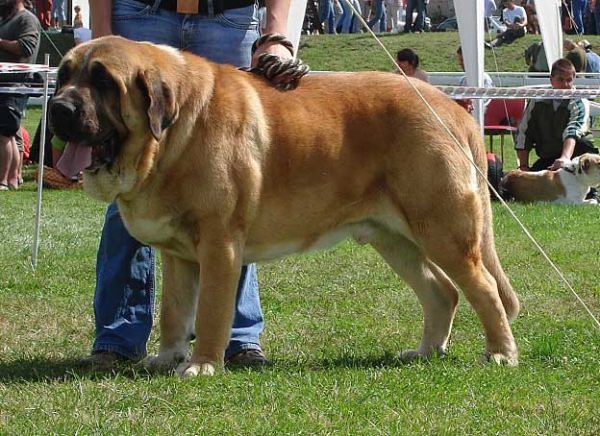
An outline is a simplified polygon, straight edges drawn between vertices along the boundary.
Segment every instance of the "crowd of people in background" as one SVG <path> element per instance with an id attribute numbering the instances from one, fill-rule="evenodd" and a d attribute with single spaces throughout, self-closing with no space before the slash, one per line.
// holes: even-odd
<path id="1" fill-rule="evenodd" d="M 68 23 L 66 9 L 65 11 L 66 0 L 34 0 L 34 6 L 35 12 L 44 30 L 59 30 Z"/>
<path id="2" fill-rule="evenodd" d="M 351 0 L 352 7 L 348 6 L 344 0 L 320 0 L 320 20 L 323 32 L 328 34 L 361 33 L 365 31 L 364 24 L 356 17 L 357 13 L 374 32 L 407 33 L 420 33 L 429 29 L 429 20 L 427 16 L 427 5 L 430 0 Z"/>
<path id="3" fill-rule="evenodd" d="M 365 31 L 365 26 L 354 16 L 357 12 L 364 20 L 368 27 L 375 32 L 408 33 L 420 33 L 431 29 L 431 23 L 427 13 L 429 0 L 351 0 L 354 11 L 349 7 L 344 0 L 320 0 L 319 19 L 323 33 L 333 34 L 344 33 L 360 33 Z M 600 34 L 600 0 L 562 0 L 562 20 L 563 30 L 568 34 L 588 35 L 593 34 Z M 523 30 L 517 29 L 522 37 L 523 33 L 538 34 L 539 30 L 535 0 L 513 0 L 511 7 L 507 0 L 484 0 L 486 31 L 489 27 L 489 20 L 492 16 L 496 16 L 510 29 L 514 24 L 512 18 L 506 23 L 505 11 L 508 7 L 510 16 L 515 6 L 523 16 Z"/>
<path id="4" fill-rule="evenodd" d="M 561 0 L 561 18 L 563 31 L 568 34 L 575 35 L 583 35 L 600 34 L 600 0 Z M 520 6 L 523 7 L 527 15 L 527 32 L 534 34 L 539 33 L 538 21 L 536 11 L 535 0 L 520 0 Z M 515 1 L 519 4 L 519 0 Z"/>
<path id="5" fill-rule="evenodd" d="M 66 8 L 69 3 L 67 0 L 32 0 L 32 7 L 31 11 L 37 16 L 41 26 L 44 31 L 60 31 L 63 27 L 82 28 L 88 30 L 83 32 L 87 34 L 90 31 L 84 27 L 84 21 L 80 5 L 75 5 L 73 9 L 72 20 L 70 23 Z"/>
<path id="6" fill-rule="evenodd" d="M 0 62 L 36 63 L 42 32 L 61 29 L 69 25 L 65 8 L 66 0 L 6 0 L 0 3 Z M 23 181 L 22 174 L 23 163 L 27 161 L 29 156 L 29 132 L 21 125 L 28 99 L 28 95 L 13 93 L 0 94 L 0 191 L 18 190 Z M 72 25 L 75 45 L 91 39 L 91 32 L 83 25 L 83 18 L 80 6 L 75 6 Z M 16 86 L 36 81 L 32 73 L 0 74 L 0 84 L 5 87 Z"/>
<path id="7" fill-rule="evenodd" d="M 11 191 L 18 190 L 23 181 L 22 174 L 22 167 L 25 156 L 25 134 L 21 127 L 21 121 L 23 117 L 28 99 L 27 94 L 12 92 L 0 93 L 0 191 Z M 0 26 L 0 62 L 17 63 L 35 63 L 40 44 L 40 26 L 38 20 L 31 11 L 32 5 L 29 0 L 7 0 L 0 3 L 0 16 L 2 20 Z M 27 83 L 34 79 L 30 71 L 22 73 L 8 73 L 0 75 L 0 86 L 5 87 L 13 87 L 17 84 Z"/>

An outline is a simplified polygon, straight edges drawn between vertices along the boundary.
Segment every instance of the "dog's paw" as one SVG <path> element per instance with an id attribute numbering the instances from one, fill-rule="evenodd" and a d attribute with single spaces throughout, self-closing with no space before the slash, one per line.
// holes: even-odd
<path id="1" fill-rule="evenodd" d="M 505 365 L 510 367 L 514 367 L 518 366 L 518 359 L 517 355 L 508 355 L 496 352 L 485 352 L 480 359 L 480 363 L 485 364 L 490 363 L 494 363 L 498 365 Z"/>
<path id="2" fill-rule="evenodd" d="M 179 365 L 176 370 L 177 375 L 182 378 L 197 377 L 198 375 L 207 376 L 213 376 L 216 371 L 216 366 L 209 362 L 200 364 L 189 362 L 184 362 Z"/>
<path id="3" fill-rule="evenodd" d="M 420 349 L 418 350 L 410 349 L 402 351 L 398 356 L 400 360 L 406 363 L 410 363 L 416 361 L 426 361 L 430 359 L 435 355 L 438 357 L 442 358 L 446 356 L 446 352 L 445 348 L 441 347 L 436 347 L 428 349 L 430 350 L 426 352 Z"/>
<path id="4" fill-rule="evenodd" d="M 408 349 L 410 350 L 405 350 L 400 353 L 398 357 L 401 361 L 405 363 L 409 363 L 417 361 L 426 361 L 430 359 L 433 353 L 424 353 L 418 350 Z"/>
<path id="5" fill-rule="evenodd" d="M 425 360 L 429 357 L 422 355 L 418 350 L 414 350 L 410 349 L 412 350 L 405 350 L 400 353 L 398 357 L 402 362 L 406 363 L 410 363 L 416 361 L 420 361 Z"/>
<path id="6" fill-rule="evenodd" d="M 178 351 L 173 351 L 171 352 L 166 352 L 155 355 L 148 356 L 141 361 L 140 365 L 147 370 L 153 372 L 167 372 L 176 369 L 178 365 L 185 361 L 187 357 L 186 354 Z"/>

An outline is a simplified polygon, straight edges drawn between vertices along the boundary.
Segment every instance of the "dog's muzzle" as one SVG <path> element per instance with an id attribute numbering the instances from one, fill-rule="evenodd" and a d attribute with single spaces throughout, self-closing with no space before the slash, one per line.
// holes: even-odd
<path id="1" fill-rule="evenodd" d="M 70 99 L 60 98 L 55 97 L 50 102 L 48 110 L 49 120 L 49 126 L 54 135 L 65 141 L 76 139 L 76 137 L 80 130 L 78 127 L 81 122 L 81 110 L 75 102 Z"/>
<path id="2" fill-rule="evenodd" d="M 93 106 L 85 106 L 83 101 L 76 92 L 66 92 L 68 95 L 60 95 L 53 98 L 49 105 L 49 127 L 55 136 L 66 142 L 65 150 L 61 159 L 58 164 L 58 169 L 66 175 L 71 176 L 84 170 L 95 171 L 102 167 L 109 166 L 115 159 L 118 153 L 120 141 L 115 131 L 110 129 L 100 131 L 100 124 Z"/>

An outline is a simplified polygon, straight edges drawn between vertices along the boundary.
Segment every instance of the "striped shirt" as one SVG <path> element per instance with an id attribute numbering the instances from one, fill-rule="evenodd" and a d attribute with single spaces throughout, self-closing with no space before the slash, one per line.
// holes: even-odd
<path id="1" fill-rule="evenodd" d="M 562 151 L 564 140 L 568 138 L 580 139 L 586 137 L 591 137 L 589 121 L 590 117 L 590 108 L 588 99 L 575 99 L 571 100 L 530 100 L 525 109 L 519 128 L 515 144 L 515 150 L 530 150 L 535 148 L 537 155 L 542 158 L 560 155 Z"/>

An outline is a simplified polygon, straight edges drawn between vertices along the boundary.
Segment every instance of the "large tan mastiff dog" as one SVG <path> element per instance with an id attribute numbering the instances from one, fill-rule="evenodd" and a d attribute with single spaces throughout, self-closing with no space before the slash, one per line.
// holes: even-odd
<path id="1" fill-rule="evenodd" d="M 232 322 L 236 287 L 242 265 L 331 245 L 350 237 L 374 247 L 391 267 L 413 287 L 424 309 L 424 334 L 419 348 L 401 354 L 408 360 L 446 351 L 460 288 L 480 318 L 486 336 L 484 360 L 517 364 L 517 348 L 508 322 L 518 314 L 519 302 L 501 267 L 495 250 L 488 188 L 467 159 L 468 155 L 486 173 L 486 159 L 479 128 L 467 112 L 433 87 L 419 81 L 413 82 L 458 140 L 458 144 L 432 115 L 403 76 L 374 72 L 351 74 L 306 76 L 295 91 L 279 91 L 259 77 L 166 47 L 108 36 L 76 47 L 66 55 L 59 66 L 57 92 L 49 107 L 51 128 L 57 136 L 68 141 L 64 165 L 72 173 L 84 168 L 84 190 L 92 197 L 107 202 L 116 201 L 130 234 L 162 251 L 164 278 L 159 355 L 146 358 L 144 364 L 151 369 L 176 369 L 180 376 L 211 374 L 222 364 Z M 191 331 L 198 338 L 190 358 L 186 350 Z"/>

